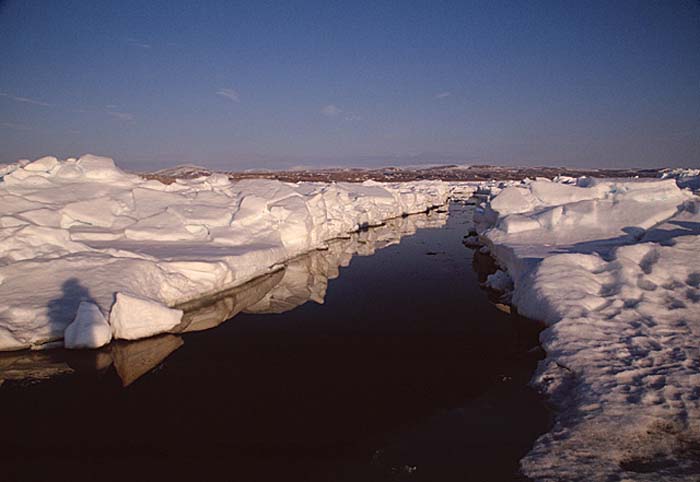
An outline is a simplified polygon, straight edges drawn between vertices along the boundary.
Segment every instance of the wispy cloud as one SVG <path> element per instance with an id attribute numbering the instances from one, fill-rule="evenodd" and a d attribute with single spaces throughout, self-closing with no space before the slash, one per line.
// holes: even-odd
<path id="1" fill-rule="evenodd" d="M 321 112 L 324 115 L 328 117 L 336 117 L 341 114 L 343 110 L 333 104 L 329 104 L 322 107 Z"/>
<path id="2" fill-rule="evenodd" d="M 0 122 L 0 127 L 8 129 L 16 130 L 21 131 L 27 131 L 31 130 L 31 127 L 25 125 L 8 122 Z"/>
<path id="3" fill-rule="evenodd" d="M 98 107 L 89 109 L 79 108 L 72 109 L 64 106 L 59 106 L 34 99 L 14 95 L 4 92 L 0 92 L 0 96 L 18 102 L 47 107 L 52 107 L 71 112 L 87 114 L 94 113 L 98 114 L 102 113 L 124 122 L 130 122 L 135 119 L 135 115 L 131 113 L 118 110 L 120 106 L 113 104 L 105 105 L 104 109 Z M 32 128 L 24 125 L 8 122 L 0 122 L 0 128 L 18 130 L 32 130 Z"/>
<path id="4" fill-rule="evenodd" d="M 18 102 L 47 107 L 51 107 L 53 105 L 48 103 L 41 101 L 25 97 L 17 96 L 12 95 L 4 92 L 0 92 L 0 97 L 4 97 L 12 100 Z"/>
<path id="5" fill-rule="evenodd" d="M 215 93 L 218 95 L 226 98 L 234 102 L 240 102 L 240 96 L 238 92 L 236 90 L 227 88 L 221 88 Z"/>
<path id="6" fill-rule="evenodd" d="M 125 40 L 126 43 L 131 46 L 145 49 L 149 49 L 152 48 L 152 45 L 144 42 L 132 37 L 127 37 Z"/>
<path id="7" fill-rule="evenodd" d="M 320 109 L 320 113 L 325 116 L 331 118 L 336 118 L 348 122 L 355 122 L 360 121 L 364 118 L 358 114 L 354 112 L 345 110 L 341 108 L 334 104 L 327 104 Z"/>
<path id="8" fill-rule="evenodd" d="M 133 121 L 135 117 L 133 114 L 124 112 L 112 111 L 108 110 L 106 113 L 111 116 L 116 118 L 117 119 L 128 122 Z"/>
<path id="9" fill-rule="evenodd" d="M 452 93 L 448 91 L 444 91 L 444 92 L 437 93 L 434 97 L 436 99 L 443 99 L 451 96 L 452 94 Z"/>

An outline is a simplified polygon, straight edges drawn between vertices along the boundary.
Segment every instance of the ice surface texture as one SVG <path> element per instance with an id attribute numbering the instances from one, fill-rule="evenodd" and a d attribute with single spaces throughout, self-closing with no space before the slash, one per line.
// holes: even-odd
<path id="1" fill-rule="evenodd" d="M 514 280 L 513 302 L 522 314 L 545 321 L 549 326 L 540 337 L 547 355 L 538 368 L 532 383 L 547 395 L 556 408 L 555 426 L 539 439 L 521 463 L 525 473 L 536 480 L 692 480 L 700 476 L 700 198 L 678 187 L 674 179 L 641 181 L 603 179 L 578 182 L 580 186 L 538 181 L 505 188 L 479 216 L 481 234 L 502 266 Z"/>
<path id="2" fill-rule="evenodd" d="M 132 339 L 169 330 L 176 319 L 168 307 L 243 283 L 304 252 L 323 246 L 326 241 L 404 214 L 421 212 L 447 202 L 451 187 L 439 181 L 382 184 L 370 181 L 361 184 L 289 183 L 267 180 L 230 181 L 226 176 L 216 174 L 166 185 L 120 171 L 109 158 L 89 155 L 61 161 L 53 157 L 0 166 L 0 350 L 33 349 L 63 338 L 67 326 L 72 323 L 70 346 L 92 348 L 105 341 L 98 312 L 110 323 L 114 337 Z M 114 306 L 119 307 L 117 317 L 110 321 Z M 87 331 L 102 334 L 86 339 Z"/>

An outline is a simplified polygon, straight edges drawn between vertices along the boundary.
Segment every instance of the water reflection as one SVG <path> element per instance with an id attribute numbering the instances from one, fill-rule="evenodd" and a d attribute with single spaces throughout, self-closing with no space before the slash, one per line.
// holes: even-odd
<path id="1" fill-rule="evenodd" d="M 6 353 L 0 354 L 0 386 L 6 382 L 15 382 L 29 379 L 37 381 L 50 378 L 54 376 L 71 373 L 74 371 L 65 361 L 52 355 L 51 353 L 23 351 L 15 353 Z"/>
<path id="2" fill-rule="evenodd" d="M 258 301 L 246 307 L 244 312 L 258 314 L 287 312 L 309 301 L 323 304 L 329 280 L 339 277 L 339 268 L 348 266 L 353 256 L 370 256 L 378 250 L 398 243 L 402 237 L 414 234 L 418 228 L 439 228 L 446 223 L 447 213 L 434 211 L 429 214 L 412 216 L 391 220 L 384 225 L 359 232 L 346 239 L 335 240 L 329 244 L 327 249 L 290 261 L 284 271 L 283 278 Z"/>
<path id="3" fill-rule="evenodd" d="M 434 210 L 429 212 L 390 220 L 383 225 L 362 230 L 346 238 L 330 241 L 326 247 L 291 260 L 281 269 L 258 278 L 246 284 L 209 297 L 180 305 L 185 312 L 182 322 L 173 333 L 131 342 L 119 341 L 99 350 L 79 351 L 55 350 L 0 353 L 0 385 L 34 383 L 54 377 L 82 373 L 101 373 L 113 366 L 123 386 L 127 386 L 160 365 L 170 355 L 184 344 L 182 333 L 212 329 L 242 312 L 259 314 L 287 312 L 310 301 L 323 304 L 329 281 L 339 276 L 341 267 L 348 266 L 353 256 L 370 256 L 380 249 L 399 243 L 401 239 L 423 228 L 440 228 L 447 223 L 447 212 Z"/>
<path id="4" fill-rule="evenodd" d="M 172 353 L 184 344 L 181 337 L 173 335 L 163 335 L 131 342 L 117 342 L 111 345 L 111 355 L 116 371 L 124 387 L 129 385 L 161 363 Z"/>
<path id="5" fill-rule="evenodd" d="M 246 285 L 218 294 L 211 298 L 199 300 L 178 306 L 186 312 L 179 330 L 183 332 L 198 331 L 214 327 L 241 312 L 261 314 L 270 313 L 285 313 L 309 301 L 323 304 L 329 280 L 339 277 L 341 267 L 348 266 L 353 256 L 370 256 L 380 249 L 399 243 L 402 237 L 408 236 L 423 228 L 438 228 L 444 226 L 447 220 L 447 212 L 432 211 L 425 214 L 420 214 L 389 220 L 386 224 L 357 232 L 347 238 L 330 241 L 325 249 L 315 251 L 289 261 L 284 268 L 274 273 L 260 277 Z"/>

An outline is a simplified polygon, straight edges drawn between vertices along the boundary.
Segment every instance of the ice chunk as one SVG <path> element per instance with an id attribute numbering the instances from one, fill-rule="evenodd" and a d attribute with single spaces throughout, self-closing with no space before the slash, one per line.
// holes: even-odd
<path id="1" fill-rule="evenodd" d="M 28 164 L 23 168 L 27 171 L 36 172 L 48 172 L 52 169 L 58 165 L 58 158 L 51 156 L 46 156 Z"/>
<path id="2" fill-rule="evenodd" d="M 112 329 L 97 305 L 90 302 L 82 301 L 79 306 L 77 313 L 73 321 L 66 329 L 64 333 L 64 346 L 69 349 L 92 348 L 98 348 L 105 345 L 111 341 L 112 335 Z"/>
<path id="3" fill-rule="evenodd" d="M 491 208 L 502 215 L 514 213 L 526 212 L 532 209 L 534 205 L 534 201 L 527 191 L 517 187 L 508 187 L 498 194 L 491 203 Z"/>
<path id="4" fill-rule="evenodd" d="M 511 279 L 509 275 L 505 272 L 501 270 L 497 270 L 495 273 L 488 275 L 484 285 L 496 291 L 506 292 L 511 290 L 513 284 Z"/>
<path id="5" fill-rule="evenodd" d="M 109 180 L 124 177 L 125 173 L 116 167 L 113 160 L 109 158 L 88 154 L 80 157 L 76 164 L 82 169 L 85 178 L 99 180 Z"/>
<path id="6" fill-rule="evenodd" d="M 182 310 L 172 309 L 155 301 L 123 293 L 117 293 L 115 302 L 110 313 L 110 321 L 115 339 L 136 340 L 167 332 L 179 324 L 183 314 Z"/>

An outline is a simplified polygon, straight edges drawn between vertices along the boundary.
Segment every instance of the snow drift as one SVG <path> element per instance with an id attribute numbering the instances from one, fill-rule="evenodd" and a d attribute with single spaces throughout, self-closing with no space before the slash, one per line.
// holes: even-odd
<path id="1" fill-rule="evenodd" d="M 640 180 L 589 179 L 574 185 L 537 181 L 503 189 L 477 219 L 481 237 L 515 282 L 511 300 L 521 314 L 545 321 L 549 326 L 540 337 L 547 355 L 538 368 L 532 383 L 547 395 L 557 409 L 554 428 L 539 439 L 521 464 L 525 474 L 539 480 L 686 480 L 700 471 L 700 197 L 678 187 L 674 179 L 644 181 Z"/>
<path id="2" fill-rule="evenodd" d="M 288 183 L 266 180 L 229 181 L 226 176 L 215 174 L 166 185 L 120 171 L 109 158 L 88 155 L 63 161 L 50 157 L 0 166 L 0 350 L 36 348 L 61 340 L 68 325 L 72 323 L 70 346 L 93 347 L 108 342 L 100 315 L 110 322 L 114 337 L 131 339 L 171 330 L 181 313 L 170 309 L 173 305 L 239 285 L 304 252 L 324 246 L 324 242 L 402 215 L 420 212 L 447 202 L 450 187 L 436 180 L 385 185 L 370 181 L 360 184 Z M 95 336 L 79 336 L 80 327 L 95 332 Z"/>

